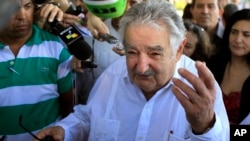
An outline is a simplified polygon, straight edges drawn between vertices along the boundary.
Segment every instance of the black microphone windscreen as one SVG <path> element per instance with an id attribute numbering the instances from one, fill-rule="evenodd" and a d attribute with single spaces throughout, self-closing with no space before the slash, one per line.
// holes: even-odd
<path id="1" fill-rule="evenodd" d="M 85 60 L 91 57 L 92 53 L 92 50 L 89 44 L 83 40 L 78 40 L 72 43 L 73 44 L 68 45 L 69 52 L 73 55 L 78 59 L 81 60 Z"/>
<path id="2" fill-rule="evenodd" d="M 42 4 L 48 2 L 50 0 L 33 0 L 35 4 Z"/>

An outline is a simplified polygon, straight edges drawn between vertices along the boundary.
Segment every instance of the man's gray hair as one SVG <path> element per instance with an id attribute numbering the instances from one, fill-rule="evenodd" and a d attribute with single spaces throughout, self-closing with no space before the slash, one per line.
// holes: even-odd
<path id="1" fill-rule="evenodd" d="M 119 30 L 123 43 L 125 43 L 125 34 L 126 30 L 130 25 L 135 24 L 149 24 L 157 28 L 161 28 L 161 26 L 162 25 L 158 24 L 163 22 L 166 26 L 169 32 L 169 37 L 170 44 L 175 54 L 183 39 L 184 39 L 186 30 L 181 17 L 173 6 L 172 4 L 165 0 L 147 0 L 143 2 L 138 4 L 137 4 L 129 9 L 124 15 L 120 21 Z"/>

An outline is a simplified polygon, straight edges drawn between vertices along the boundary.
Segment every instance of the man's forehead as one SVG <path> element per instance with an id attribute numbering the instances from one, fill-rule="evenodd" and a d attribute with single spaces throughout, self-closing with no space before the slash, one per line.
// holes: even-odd
<path id="1" fill-rule="evenodd" d="M 27 4 L 28 3 L 32 2 L 32 0 L 16 0 L 19 1 L 20 4 L 23 5 Z"/>
<path id="2" fill-rule="evenodd" d="M 194 0 L 197 2 L 194 4 L 208 4 L 213 3 L 217 4 L 218 2 L 218 0 Z"/>

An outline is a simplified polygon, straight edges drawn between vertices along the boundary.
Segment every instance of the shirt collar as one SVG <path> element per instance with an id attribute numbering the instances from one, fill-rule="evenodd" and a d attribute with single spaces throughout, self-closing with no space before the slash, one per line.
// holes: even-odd
<path id="1" fill-rule="evenodd" d="M 38 32 L 39 29 L 38 28 L 36 25 L 33 25 L 32 28 L 32 34 L 28 40 L 27 40 L 25 44 L 30 44 L 30 43 L 34 41 L 32 40 L 39 39 L 38 36 L 37 32 Z M 1 41 L 0 43 L 0 49 L 5 49 L 3 48 L 7 45 L 5 43 L 4 45 Z"/>
<path id="2" fill-rule="evenodd" d="M 219 19 L 217 27 L 217 30 L 216 35 L 222 39 L 223 38 L 224 28 L 223 23 L 222 25 L 222 21 L 223 20 Z"/>

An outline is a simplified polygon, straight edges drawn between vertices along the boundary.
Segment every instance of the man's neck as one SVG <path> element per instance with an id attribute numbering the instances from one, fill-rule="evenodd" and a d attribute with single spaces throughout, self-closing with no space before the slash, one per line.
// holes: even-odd
<path id="1" fill-rule="evenodd" d="M 207 28 L 207 30 L 206 30 L 209 36 L 211 41 L 213 40 L 214 36 L 216 36 L 217 29 L 217 25 L 219 24 L 216 24 L 215 26 L 211 28 Z"/>
<path id="2" fill-rule="evenodd" d="M 29 38 L 29 36 L 28 36 L 21 38 L 10 38 L 7 36 L 0 36 L 0 42 L 2 42 L 4 44 L 8 45 L 15 56 L 17 56 L 18 53 L 20 49 L 25 43 Z"/>

